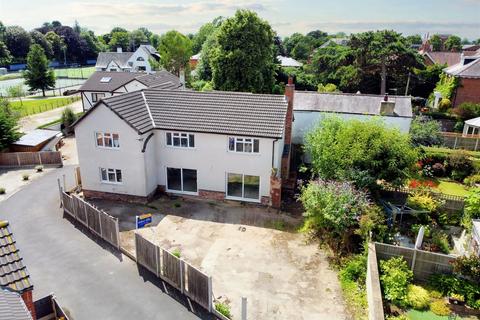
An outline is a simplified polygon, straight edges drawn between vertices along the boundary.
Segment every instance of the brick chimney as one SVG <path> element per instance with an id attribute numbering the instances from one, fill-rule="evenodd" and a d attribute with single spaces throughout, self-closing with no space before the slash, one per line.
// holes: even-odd
<path id="1" fill-rule="evenodd" d="M 282 179 L 288 179 L 289 175 L 290 164 L 291 152 L 292 132 L 293 118 L 293 108 L 295 87 L 292 77 L 288 77 L 288 82 L 285 88 L 285 96 L 287 100 L 287 110 L 285 122 L 284 139 L 284 149 L 282 155 L 281 171 L 281 175 Z"/>

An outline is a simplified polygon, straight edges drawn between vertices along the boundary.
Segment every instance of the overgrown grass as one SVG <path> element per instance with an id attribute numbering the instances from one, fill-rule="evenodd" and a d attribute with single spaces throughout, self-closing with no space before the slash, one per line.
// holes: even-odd
<path id="1" fill-rule="evenodd" d="M 427 154 L 432 155 L 449 155 L 451 154 L 459 151 L 459 149 L 453 149 L 442 147 L 423 147 Z M 473 158 L 480 159 L 480 153 L 479 151 L 475 151 L 461 150 L 465 152 L 465 154 Z"/>
<path id="2" fill-rule="evenodd" d="M 365 255 L 359 254 L 350 257 L 346 260 L 340 263 L 339 268 L 339 279 L 343 294 L 349 311 L 352 315 L 354 319 L 364 320 L 368 319 L 368 305 L 365 286 L 366 274 L 366 269 L 367 259 Z"/>
<path id="3" fill-rule="evenodd" d="M 215 309 L 221 314 L 230 319 L 231 319 L 232 315 L 231 314 L 230 308 L 227 304 L 219 302 L 216 302 L 215 305 Z"/>
<path id="4" fill-rule="evenodd" d="M 65 97 L 49 99 L 43 99 L 21 100 L 10 101 L 10 105 L 14 111 L 18 112 L 20 116 L 26 116 L 35 114 L 40 113 L 51 110 L 70 104 L 81 99 L 75 95 L 74 97 Z"/>

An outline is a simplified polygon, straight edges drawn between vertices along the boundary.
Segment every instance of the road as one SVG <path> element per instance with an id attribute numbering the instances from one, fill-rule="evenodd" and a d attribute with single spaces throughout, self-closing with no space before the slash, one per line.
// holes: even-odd
<path id="1" fill-rule="evenodd" d="M 184 304 L 183 298 L 175 298 L 162 292 L 163 286 L 159 283 L 147 272 L 138 269 L 134 262 L 122 255 L 116 255 L 76 228 L 73 224 L 63 217 L 63 212 L 59 207 L 57 180 L 63 173 L 73 181 L 73 166 L 69 166 L 53 171 L 27 185 L 9 198 L 0 202 L 0 218 L 9 221 L 17 243 L 34 285 L 34 300 L 53 292 L 64 307 L 68 309 L 74 320 L 107 319 L 205 319 L 209 316 L 192 314 Z"/>
<path id="2" fill-rule="evenodd" d="M 62 113 L 65 108 L 70 107 L 76 113 L 83 111 L 82 103 L 81 99 L 69 105 L 44 112 L 21 118 L 19 122 L 20 131 L 24 132 L 28 132 L 33 130 L 37 128 L 38 126 L 57 120 L 61 118 Z"/>

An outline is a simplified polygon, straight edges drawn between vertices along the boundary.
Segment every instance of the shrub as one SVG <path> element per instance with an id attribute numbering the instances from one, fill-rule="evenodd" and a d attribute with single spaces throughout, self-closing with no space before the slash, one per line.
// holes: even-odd
<path id="1" fill-rule="evenodd" d="M 448 236 L 443 232 L 439 230 L 435 230 L 432 235 L 432 242 L 439 248 L 442 253 L 448 254 L 450 251 L 450 246 Z"/>
<path id="2" fill-rule="evenodd" d="M 453 112 L 459 117 L 463 120 L 466 120 L 478 117 L 480 116 L 480 104 L 474 103 L 466 102 L 461 104 L 457 107 L 453 109 Z"/>
<path id="3" fill-rule="evenodd" d="M 172 256 L 173 255 L 178 258 L 181 258 L 181 252 L 179 248 L 175 248 L 172 252 Z"/>
<path id="4" fill-rule="evenodd" d="M 2 195 L 6 193 L 6 189 L 2 187 L 0 187 L 0 195 Z"/>
<path id="5" fill-rule="evenodd" d="M 42 165 L 37 165 L 35 168 L 36 171 L 38 172 L 42 172 L 44 168 Z"/>
<path id="6" fill-rule="evenodd" d="M 27 174 L 23 174 L 22 176 L 22 180 L 25 181 L 29 180 L 29 175 Z"/>
<path id="7" fill-rule="evenodd" d="M 450 314 L 450 310 L 447 304 L 444 300 L 436 300 L 430 304 L 430 310 L 435 314 L 439 316 L 447 316 Z"/>
<path id="8" fill-rule="evenodd" d="M 414 224 L 411 227 L 411 231 L 416 235 L 418 235 L 419 231 L 422 226 L 424 227 L 424 237 L 426 238 L 430 238 L 431 236 L 431 230 L 432 232 L 430 225 Z"/>
<path id="9" fill-rule="evenodd" d="M 463 212 L 464 211 L 460 210 L 455 212 L 451 212 L 443 211 L 445 212 L 440 212 L 438 216 L 438 222 L 442 225 L 450 225 L 459 226 L 462 219 Z"/>
<path id="10" fill-rule="evenodd" d="M 472 254 L 473 255 L 467 256 L 461 256 L 454 260 L 452 264 L 455 272 L 467 277 L 468 277 L 477 282 L 480 283 L 480 257 L 476 256 Z"/>
<path id="11" fill-rule="evenodd" d="M 445 175 L 446 171 L 446 170 L 445 166 L 441 163 L 436 162 L 432 167 L 433 173 L 434 176 L 439 177 L 443 177 Z"/>
<path id="12" fill-rule="evenodd" d="M 466 229 L 471 230 L 472 226 L 472 219 L 480 218 L 480 188 L 474 188 L 465 199 L 464 213 L 462 221 L 462 224 Z"/>
<path id="13" fill-rule="evenodd" d="M 439 122 L 430 118 L 426 117 L 417 117 L 411 122 L 410 133 L 413 145 L 433 146 L 442 144 L 443 140 L 443 136 L 441 134 L 441 126 Z"/>
<path id="14" fill-rule="evenodd" d="M 413 308 L 417 310 L 422 310 L 428 308 L 430 301 L 430 297 L 428 291 L 421 287 L 422 286 L 413 285 L 409 285 L 407 291 L 407 295 L 406 302 Z"/>
<path id="15" fill-rule="evenodd" d="M 371 241 L 385 242 L 388 237 L 389 233 L 389 229 L 387 223 L 387 218 L 385 212 L 380 207 L 376 205 L 372 205 L 370 209 L 364 214 L 360 217 L 359 228 L 354 232 L 359 235 L 364 239 L 368 239 L 371 234 Z"/>
<path id="16" fill-rule="evenodd" d="M 476 302 L 480 297 L 480 283 L 471 281 L 464 279 L 458 278 L 457 276 L 449 274 L 435 274 L 430 276 L 428 280 L 429 285 L 435 290 L 440 292 L 444 295 L 460 294 L 464 296 L 467 305 L 473 308 L 476 306 Z"/>
<path id="17" fill-rule="evenodd" d="M 459 150 L 450 154 L 448 158 L 448 165 L 452 173 L 451 174 L 453 180 L 462 181 L 473 172 L 474 169 L 472 161 L 468 157 L 467 152 Z"/>
<path id="18" fill-rule="evenodd" d="M 413 277 L 413 273 L 408 266 L 406 261 L 401 256 L 387 260 L 380 261 L 380 268 L 381 274 L 380 279 L 386 299 L 393 302 L 393 303 L 401 306 L 405 304 L 405 300 L 407 296 L 407 288 Z"/>
<path id="19" fill-rule="evenodd" d="M 435 212 L 443 203 L 443 202 L 434 198 L 428 191 L 419 189 L 421 190 L 417 190 L 407 197 L 407 203 L 408 206 L 414 209 L 421 210 L 425 210 L 431 212 Z"/>
<path id="20" fill-rule="evenodd" d="M 215 309 L 220 313 L 226 317 L 230 319 L 232 318 L 230 308 L 227 304 L 219 302 L 216 302 L 215 305 Z"/>
<path id="21" fill-rule="evenodd" d="M 465 301 L 465 297 L 463 295 L 454 293 L 455 294 L 451 294 L 450 297 L 453 299 L 464 302 Z"/>
<path id="22" fill-rule="evenodd" d="M 440 111 L 444 112 L 451 108 L 452 107 L 452 103 L 451 103 L 450 99 L 446 98 L 442 98 L 439 103 L 438 107 Z"/>
<path id="23" fill-rule="evenodd" d="M 367 256 L 363 254 L 364 255 L 356 255 L 349 259 L 341 269 L 339 273 L 339 276 L 342 281 L 349 281 L 361 283 L 365 283 L 366 278 L 367 260 Z"/>
<path id="24" fill-rule="evenodd" d="M 71 125 L 77 120 L 77 116 L 74 112 L 70 107 L 66 107 L 63 111 L 61 117 L 61 122 L 65 129 L 67 133 L 73 132 L 72 131 Z"/>
<path id="25" fill-rule="evenodd" d="M 429 293 L 430 297 L 433 299 L 439 299 L 443 298 L 443 297 L 442 293 L 436 290 L 431 290 Z"/>
<path id="26" fill-rule="evenodd" d="M 472 187 L 476 185 L 476 184 L 480 184 L 480 174 L 474 174 L 470 176 L 464 179 L 463 183 L 469 186 L 473 186 Z"/>

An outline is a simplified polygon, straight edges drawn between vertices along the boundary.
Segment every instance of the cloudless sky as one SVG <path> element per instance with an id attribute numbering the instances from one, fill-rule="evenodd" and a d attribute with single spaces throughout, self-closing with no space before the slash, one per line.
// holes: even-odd
<path id="1" fill-rule="evenodd" d="M 297 0 L 209 0 L 201 1 L 179 0 L 6 0 L 0 0 L 0 20 L 6 25 L 19 25 L 29 30 L 39 26 L 46 21 L 58 20 L 67 25 L 73 25 L 75 20 L 99 34 L 108 32 L 113 26 L 121 26 L 131 30 L 140 27 L 146 27 L 157 33 L 162 33 L 173 28 L 185 33 L 195 32 L 204 23 L 218 16 L 231 16 L 238 8 L 247 8 L 255 11 L 263 18 L 269 21 L 273 28 L 283 37 L 294 32 L 306 32 L 317 29 L 332 33 L 343 31 L 347 33 L 370 30 L 385 29 L 393 29 L 406 34 L 451 33 L 472 39 L 480 39 L 480 0 L 321 0 L 317 1 Z"/>

